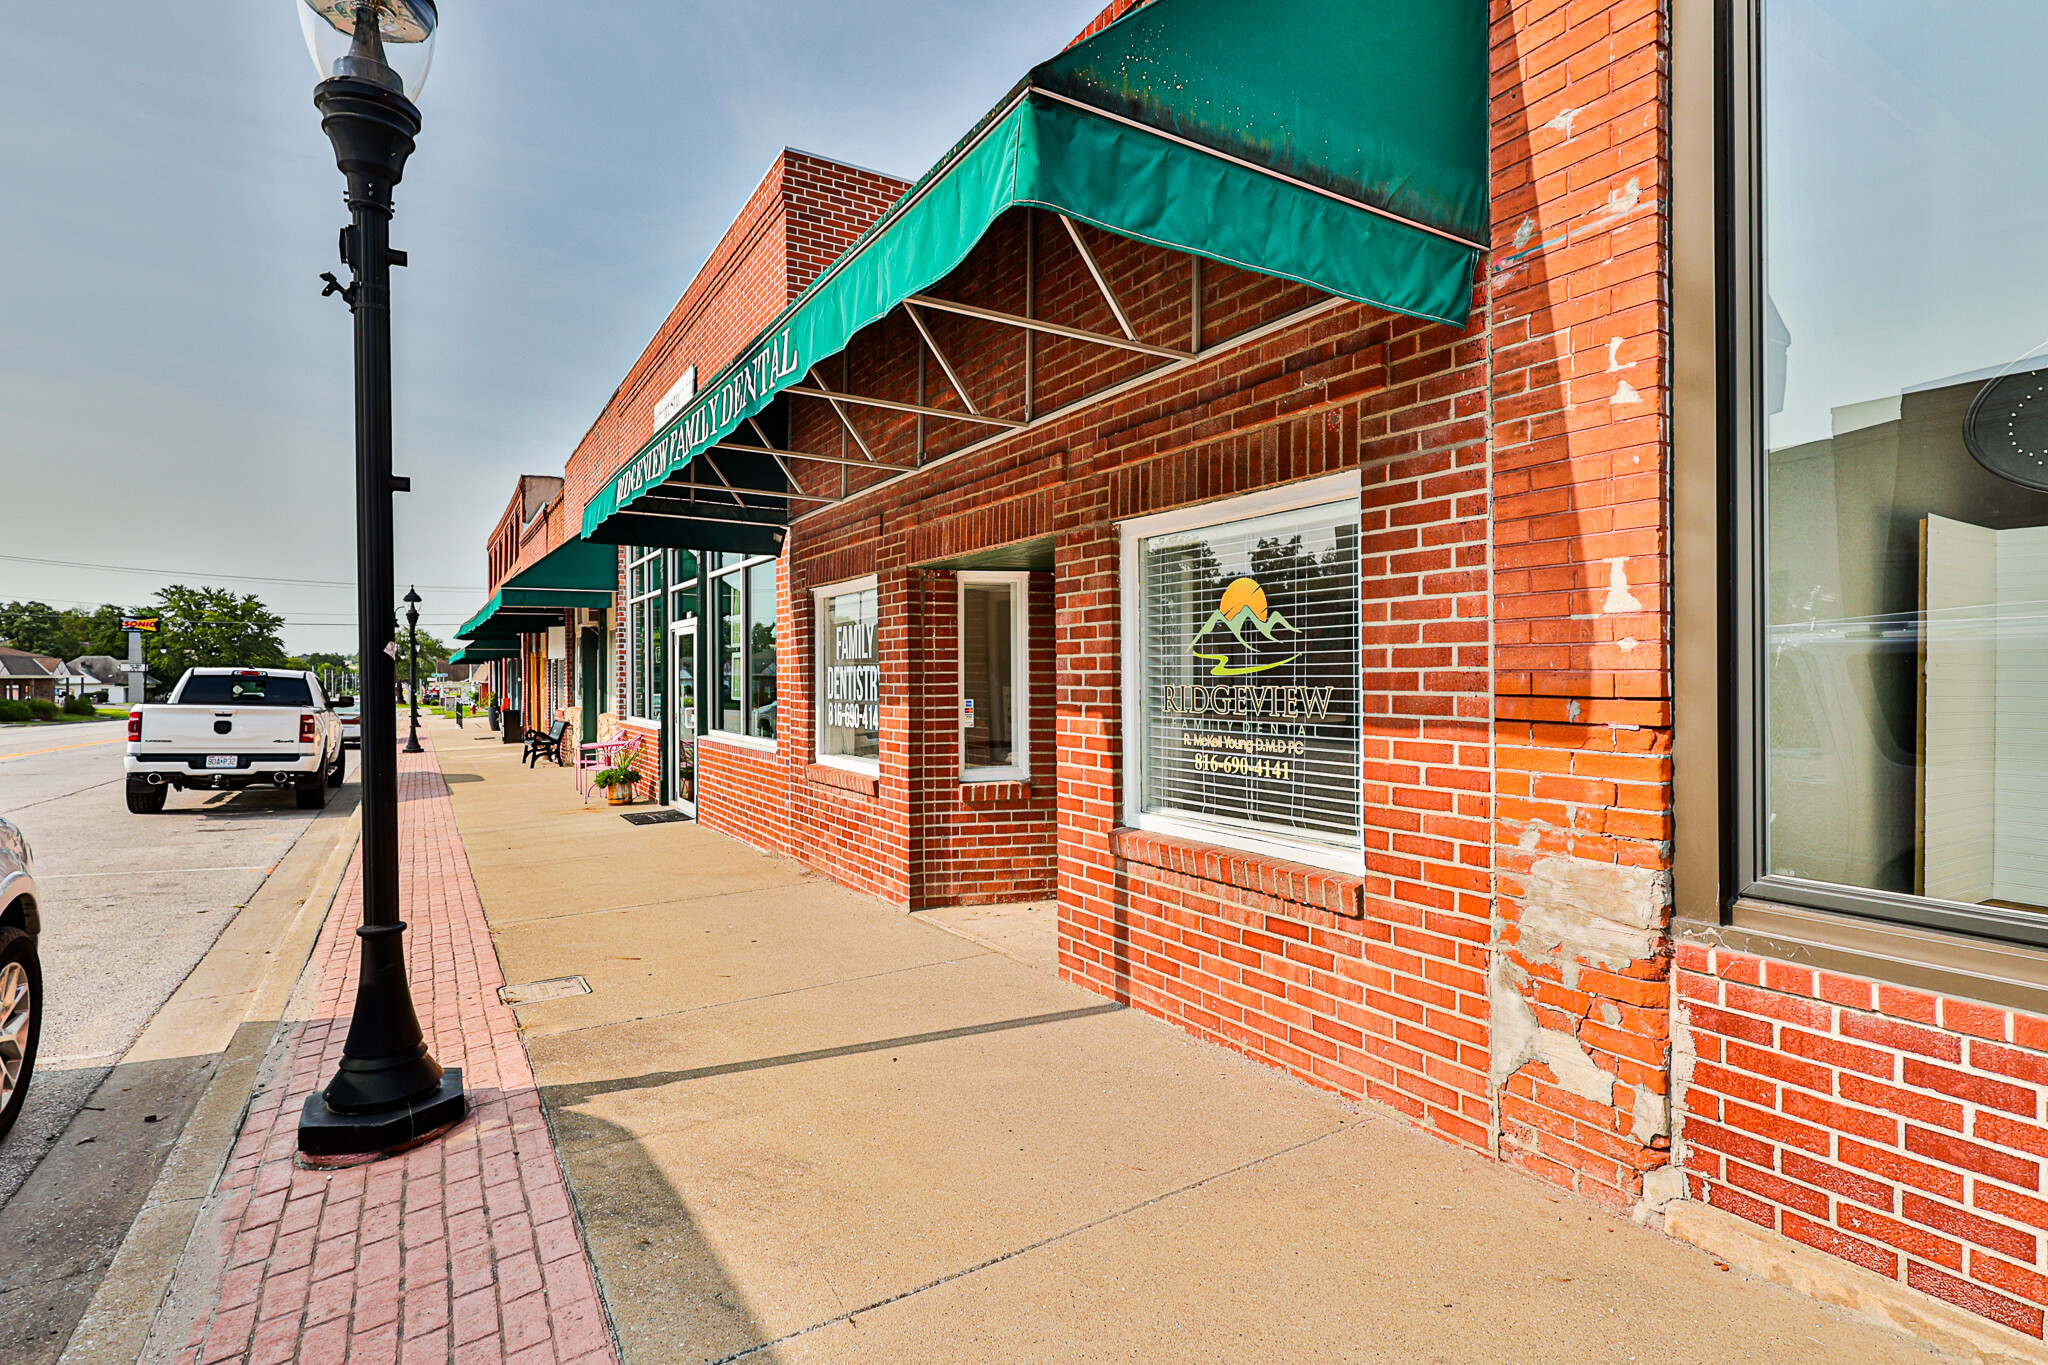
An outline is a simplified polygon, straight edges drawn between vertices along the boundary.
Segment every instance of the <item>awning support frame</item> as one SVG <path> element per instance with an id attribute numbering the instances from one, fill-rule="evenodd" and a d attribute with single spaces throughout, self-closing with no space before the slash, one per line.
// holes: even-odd
<path id="1" fill-rule="evenodd" d="M 1065 213 L 1059 217 L 1101 294 L 1128 340 L 1136 342 L 1137 336 L 1119 301 L 1110 287 L 1094 255 L 1083 238 L 1075 221 Z"/>

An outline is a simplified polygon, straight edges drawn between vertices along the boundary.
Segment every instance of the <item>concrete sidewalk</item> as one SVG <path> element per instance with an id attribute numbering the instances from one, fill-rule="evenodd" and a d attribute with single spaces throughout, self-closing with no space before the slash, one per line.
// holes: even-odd
<path id="1" fill-rule="evenodd" d="M 508 981 L 582 977 L 591 990 L 518 1007 L 521 1026 L 623 1354 L 634 1365 L 662 1362 L 1494 1361 L 1807 1361 L 1870 1365 L 1940 1357 L 1427 1137 L 1381 1111 L 1352 1107 L 1056 979 L 1048 908 L 901 913 L 691 823 L 633 826 L 599 804 L 579 805 L 568 771 L 520 768 L 515 749 L 443 724 L 435 729 L 464 842 Z"/>

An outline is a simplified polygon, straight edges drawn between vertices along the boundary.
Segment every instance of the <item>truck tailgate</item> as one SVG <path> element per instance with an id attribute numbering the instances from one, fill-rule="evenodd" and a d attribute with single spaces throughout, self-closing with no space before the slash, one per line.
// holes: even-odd
<path id="1" fill-rule="evenodd" d="M 154 705 L 143 708 L 140 742 L 135 751 L 218 752 L 245 753 L 275 751 L 299 747 L 303 707 L 256 707 L 222 708 L 208 706 Z"/>

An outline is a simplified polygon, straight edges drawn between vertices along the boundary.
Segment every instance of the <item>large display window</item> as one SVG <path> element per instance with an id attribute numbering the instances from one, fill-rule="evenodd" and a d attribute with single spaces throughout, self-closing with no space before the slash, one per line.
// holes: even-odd
<path id="1" fill-rule="evenodd" d="M 1125 524 L 1123 531 L 1126 819 L 1132 824 L 1346 870 L 1362 866 L 1361 643 L 1358 480 L 1352 474 Z"/>
<path id="2" fill-rule="evenodd" d="M 629 549 L 627 576 L 627 634 L 628 718 L 648 727 L 659 727 L 666 655 L 667 621 L 665 604 L 666 554 L 657 547 Z"/>
<path id="3" fill-rule="evenodd" d="M 1754 159 L 1737 225 L 1746 284 L 1735 290 L 1743 366 L 1738 373 L 1737 884 L 1754 897 L 2048 943 L 2048 637 L 2048 278 L 2027 265 L 2048 232 L 2048 180 L 2041 171 L 2048 116 L 2036 94 L 2035 57 L 2048 47 L 2048 7 L 2011 2 L 1945 8 L 1899 0 L 1758 0 L 1748 12 L 1758 66 L 1733 73 Z"/>
<path id="4" fill-rule="evenodd" d="M 772 746 L 776 736 L 778 564 L 774 557 L 748 557 L 722 552 L 707 556 L 712 635 L 711 648 L 715 696 L 708 733 Z"/>
<path id="5" fill-rule="evenodd" d="M 880 676 L 878 586 L 874 576 L 815 590 L 814 599 L 815 645 L 817 668 L 815 695 L 817 760 L 822 763 L 873 775 L 879 771 L 880 733 Z"/>

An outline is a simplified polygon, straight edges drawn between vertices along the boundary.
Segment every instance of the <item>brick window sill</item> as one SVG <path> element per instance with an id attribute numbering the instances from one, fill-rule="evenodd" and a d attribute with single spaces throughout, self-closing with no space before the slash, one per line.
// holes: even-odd
<path id="1" fill-rule="evenodd" d="M 1033 789 L 1029 781 L 984 781 L 962 783 L 960 790 L 963 804 L 974 806 L 1021 803 L 1031 800 Z"/>
<path id="2" fill-rule="evenodd" d="M 1323 869 L 1147 831 L 1119 827 L 1111 833 L 1111 850 L 1117 858 L 1190 876 L 1352 918 L 1363 916 L 1363 879 Z"/>
<path id="3" fill-rule="evenodd" d="M 804 771 L 806 779 L 815 784 L 837 788 L 870 798 L 876 797 L 878 793 L 878 779 L 829 765 L 819 764 L 808 764 Z"/>

